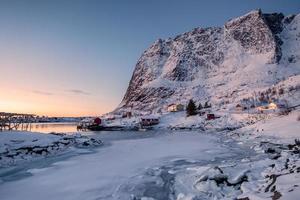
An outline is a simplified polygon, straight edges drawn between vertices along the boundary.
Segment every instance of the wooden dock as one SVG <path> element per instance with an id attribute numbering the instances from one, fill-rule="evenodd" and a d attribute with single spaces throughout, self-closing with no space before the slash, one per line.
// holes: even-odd
<path id="1" fill-rule="evenodd" d="M 31 130 L 31 123 L 32 123 L 35 116 L 36 115 L 29 114 L 11 113 L 4 112 L 0 112 L 0 131 L 7 130 Z"/>

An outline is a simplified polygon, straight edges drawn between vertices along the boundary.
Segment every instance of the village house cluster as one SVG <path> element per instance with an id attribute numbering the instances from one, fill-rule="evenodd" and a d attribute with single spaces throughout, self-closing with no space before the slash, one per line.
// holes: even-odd
<path id="1" fill-rule="evenodd" d="M 279 88 L 273 87 L 259 92 L 255 92 L 247 97 L 230 104 L 229 100 L 227 99 L 229 106 L 222 109 L 221 106 L 225 104 L 220 104 L 220 109 L 216 106 L 212 107 L 212 105 L 209 101 L 201 102 L 195 102 L 192 98 L 187 102 L 172 102 L 163 107 L 158 110 L 148 111 L 150 110 L 135 112 L 132 108 L 104 115 L 99 118 L 91 118 L 80 121 L 79 128 L 85 128 L 95 130 L 130 130 L 151 129 L 156 125 L 160 124 L 162 121 L 161 117 L 165 115 L 173 116 L 173 117 L 185 115 L 186 118 L 193 116 L 199 116 L 199 121 L 205 120 L 207 121 L 212 120 L 232 114 L 244 114 L 244 113 L 252 115 L 271 114 L 284 114 L 294 107 L 300 105 L 294 105 L 292 106 L 285 100 L 284 95 L 289 95 L 298 90 L 300 87 L 293 87 Z M 180 112 L 183 114 L 176 115 L 174 114 Z"/>
<path id="2" fill-rule="evenodd" d="M 266 113 L 264 114 L 273 113 L 277 113 L 282 112 L 288 109 L 289 108 L 287 102 L 281 102 L 283 103 L 275 102 L 271 102 L 267 103 L 262 103 L 255 106 L 256 105 L 247 105 L 238 103 L 235 107 L 235 111 L 241 113 L 241 112 L 256 113 Z"/>

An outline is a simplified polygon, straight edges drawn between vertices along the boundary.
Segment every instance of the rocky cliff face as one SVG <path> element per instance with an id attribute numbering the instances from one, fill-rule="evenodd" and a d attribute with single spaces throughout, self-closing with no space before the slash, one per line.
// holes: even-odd
<path id="1" fill-rule="evenodd" d="M 217 28 L 196 28 L 192 31 L 181 34 L 174 38 L 170 38 L 165 40 L 159 39 L 152 44 L 142 55 L 137 63 L 127 90 L 122 102 L 116 110 L 124 110 L 129 109 L 148 111 L 146 110 L 156 111 L 161 109 L 170 103 L 184 103 L 191 98 L 201 101 L 210 100 L 217 104 L 224 104 L 226 97 L 237 98 L 240 93 L 267 86 L 274 84 L 292 75 L 299 74 L 300 70 L 298 63 L 300 55 L 299 47 L 300 45 L 300 15 L 294 16 L 284 17 L 282 13 L 264 14 L 259 10 L 255 10 L 243 16 L 228 21 L 223 27 Z"/>

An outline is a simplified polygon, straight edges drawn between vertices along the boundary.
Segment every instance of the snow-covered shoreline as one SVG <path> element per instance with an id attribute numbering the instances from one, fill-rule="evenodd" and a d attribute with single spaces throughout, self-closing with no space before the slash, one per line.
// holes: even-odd
<path id="1" fill-rule="evenodd" d="M 243 194 L 239 196 L 242 199 L 292 199 L 290 200 L 297 199 L 300 193 L 300 145 L 299 141 L 300 135 L 300 123 L 299 118 L 300 114 L 299 110 L 296 110 L 287 115 L 280 116 L 276 116 L 266 120 L 263 120 L 230 133 L 231 136 L 241 143 L 248 143 L 252 144 L 252 148 L 258 153 L 267 155 L 267 158 L 253 162 L 253 160 L 239 165 L 252 171 L 253 180 L 250 179 L 249 182 L 245 182 L 241 187 Z"/>
<path id="2" fill-rule="evenodd" d="M 101 196 L 110 195 L 106 199 L 117 199 L 121 197 L 125 199 L 163 199 L 163 198 L 180 200 L 201 199 L 279 199 L 296 199 L 300 193 L 300 164 L 299 153 L 300 145 L 294 142 L 299 136 L 300 124 L 298 120 L 299 111 L 293 111 L 289 115 L 279 116 L 273 116 L 238 129 L 219 132 L 212 131 L 206 131 L 199 134 L 194 131 L 169 131 L 171 134 L 157 134 L 136 140 L 126 139 L 117 140 L 105 148 L 98 149 L 97 153 L 86 156 L 79 156 L 59 162 L 59 172 L 51 171 L 52 167 L 35 170 L 30 170 L 33 174 L 32 178 L 0 185 L 0 192 L 8 199 L 19 199 L 18 195 L 8 196 L 14 189 L 9 185 L 15 185 L 21 189 L 28 183 L 27 190 L 32 189 L 31 184 L 35 185 L 32 181 L 37 181 L 41 178 L 56 178 L 70 172 L 74 178 L 58 179 L 59 183 L 63 184 L 71 182 L 75 186 L 68 186 L 75 196 L 63 193 L 64 189 L 53 196 L 64 195 L 64 199 L 80 199 L 84 193 L 92 189 L 96 193 L 86 194 L 87 199 L 96 199 L 95 195 Z M 64 144 L 66 140 L 71 144 L 62 147 L 59 152 L 72 145 L 82 146 L 89 139 L 80 135 L 63 136 L 32 133 L 16 133 L 12 132 L 10 136 L 16 134 L 13 141 L 2 136 L 1 142 L 10 143 L 11 152 L 18 152 L 26 143 L 32 150 L 41 152 L 41 148 L 36 150 L 34 146 L 48 146 L 56 142 Z M 76 177 L 82 177 L 77 174 L 83 165 L 88 172 L 84 172 L 83 183 L 75 183 Z M 205 135 L 218 138 L 218 145 L 213 146 L 210 140 Z M 200 161 L 194 160 L 196 152 L 201 152 Z M 81 187 L 90 182 L 92 183 L 76 191 L 70 188 Z M 39 154 L 35 152 L 34 156 L 41 158 L 48 155 Z M 132 169 L 142 170 L 142 174 L 138 174 Z M 158 127 L 158 131 L 167 130 L 162 127 Z M 110 189 L 106 188 L 106 184 L 112 184 Z M 149 133 L 140 132 L 141 136 Z M 46 189 L 52 185 L 45 184 Z M 156 193 L 148 193 L 154 189 Z M 121 131 L 119 136 L 126 133 Z M 107 136 L 100 136 L 105 140 Z M 30 194 L 24 191 L 25 196 Z M 117 190 L 113 188 L 118 185 Z M 3 147 L 0 152 L 4 152 Z M 150 169 L 145 169 L 146 165 Z M 128 170 L 131 174 L 126 174 Z"/>
<path id="3" fill-rule="evenodd" d="M 46 157 L 55 155 L 62 152 L 68 148 L 72 146 L 81 147 L 98 146 L 102 144 L 102 141 L 87 137 L 77 133 L 71 135 L 52 133 L 47 134 L 23 131 L 5 131 L 0 133 L 0 167 L 15 165 L 22 163 L 22 162 L 45 158 Z"/>
<path id="4" fill-rule="evenodd" d="M 278 199 L 286 199 L 293 200 L 298 199 L 300 192 L 300 130 L 299 111 L 294 111 L 289 114 L 282 116 L 274 116 L 268 119 L 262 120 L 255 123 L 233 131 L 224 132 L 228 137 L 233 139 L 241 145 L 248 145 L 258 154 L 251 158 L 244 158 L 237 162 L 229 164 L 227 163 L 212 167 L 195 167 L 192 176 L 199 177 L 190 187 L 196 187 L 198 191 L 193 194 L 181 194 L 179 199 L 183 200 L 197 198 L 200 191 L 218 199 L 233 199 L 235 198 L 243 200 Z M 231 184 L 239 182 L 238 185 Z"/>

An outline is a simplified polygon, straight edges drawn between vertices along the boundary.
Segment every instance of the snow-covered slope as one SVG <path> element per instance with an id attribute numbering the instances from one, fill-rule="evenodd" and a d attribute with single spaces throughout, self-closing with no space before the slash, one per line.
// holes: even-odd
<path id="1" fill-rule="evenodd" d="M 215 105 L 225 105 L 239 100 L 240 96 L 273 86 L 281 81 L 300 74 L 300 14 L 286 17 L 282 13 L 264 14 L 259 10 L 254 10 L 243 16 L 228 21 L 223 27 L 209 28 L 198 28 L 166 40 L 158 39 L 141 56 L 137 63 L 126 93 L 123 100 L 116 111 L 131 109 L 139 111 L 158 111 L 171 103 L 185 103 L 192 98 L 197 101 L 210 101 Z"/>

